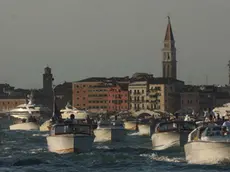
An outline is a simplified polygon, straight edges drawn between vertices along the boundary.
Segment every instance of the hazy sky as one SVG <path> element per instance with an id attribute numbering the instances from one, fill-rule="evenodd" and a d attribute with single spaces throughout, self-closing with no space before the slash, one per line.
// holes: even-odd
<path id="1" fill-rule="evenodd" d="M 152 73 L 156 76 L 162 76 L 161 63 L 162 57 L 161 50 L 163 47 L 163 41 L 167 23 L 166 15 L 170 14 L 177 49 L 178 71 L 178 77 L 188 83 L 197 84 L 205 84 L 205 75 L 208 75 L 208 83 L 211 84 L 215 83 L 224 84 L 228 82 L 228 74 L 227 63 L 230 58 L 230 0 L 0 0 L 0 55 L 1 59 L 0 68 L 0 82 L 7 82 L 17 87 L 32 88 L 38 88 L 42 86 L 42 77 L 43 69 L 47 64 L 51 67 L 55 77 L 55 82 L 59 83 L 63 81 L 75 81 L 92 76 L 130 76 L 135 72 L 145 72 Z"/>

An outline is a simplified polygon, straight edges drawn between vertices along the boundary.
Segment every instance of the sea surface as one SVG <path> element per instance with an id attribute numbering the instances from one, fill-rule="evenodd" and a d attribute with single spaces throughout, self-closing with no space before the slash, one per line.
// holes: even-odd
<path id="1" fill-rule="evenodd" d="M 2 128 L 1 132 L 0 157 L 0 172 L 60 172 L 64 171 L 73 172 L 92 172 L 139 172 L 137 171 L 153 172 L 157 171 L 162 172 L 178 171 L 183 172 L 202 172 L 206 171 L 210 172 L 225 171 L 230 171 L 230 165 L 195 165 L 189 164 L 185 161 L 184 152 L 170 152 L 158 153 L 151 150 L 151 142 L 150 137 L 141 136 L 135 132 L 129 132 L 124 142 L 111 144 L 107 143 L 95 143 L 92 151 L 88 153 L 76 154 L 72 153 L 70 154 L 60 155 L 48 152 L 47 148 L 46 139 L 47 134 L 49 133 L 36 131 L 9 131 L 7 122 L 0 119 Z"/>

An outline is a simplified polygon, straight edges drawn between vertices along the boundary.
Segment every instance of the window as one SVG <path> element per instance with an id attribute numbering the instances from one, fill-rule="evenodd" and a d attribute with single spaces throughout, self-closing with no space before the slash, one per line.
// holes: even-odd
<path id="1" fill-rule="evenodd" d="M 83 97 L 83 100 L 85 100 L 85 97 Z"/>
<path id="2" fill-rule="evenodd" d="M 142 101 L 144 101 L 144 96 L 142 96 Z"/>
<path id="3" fill-rule="evenodd" d="M 142 90 L 142 94 L 144 94 L 144 90 Z"/>

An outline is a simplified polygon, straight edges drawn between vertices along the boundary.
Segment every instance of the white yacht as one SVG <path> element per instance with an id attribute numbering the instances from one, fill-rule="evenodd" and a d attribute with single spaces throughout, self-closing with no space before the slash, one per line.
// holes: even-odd
<path id="1" fill-rule="evenodd" d="M 90 114 L 89 113 L 83 110 L 79 110 L 73 107 L 68 103 L 67 104 L 65 107 L 65 109 L 61 109 L 60 111 L 62 115 L 62 118 L 65 119 L 70 118 L 70 115 L 73 114 L 74 114 L 76 119 L 85 119 L 88 117 L 86 116 Z"/>
<path id="2" fill-rule="evenodd" d="M 189 134 L 188 138 L 188 142 L 184 147 L 186 159 L 189 163 L 198 164 L 209 164 L 226 163 L 230 163 L 230 136 L 227 131 L 225 132 L 222 128 L 221 126 L 215 125 L 208 125 L 204 127 L 202 126 L 201 126 L 195 129 Z"/>
<path id="3" fill-rule="evenodd" d="M 33 103 L 33 97 L 31 96 L 28 103 L 26 104 L 22 104 L 13 109 L 9 111 L 10 120 L 13 122 L 13 125 L 10 125 L 10 130 L 35 130 L 39 129 L 39 124 L 47 119 L 49 119 L 51 115 L 51 111 L 49 108 L 42 105 L 38 105 Z"/>
<path id="4" fill-rule="evenodd" d="M 125 137 L 126 133 L 123 122 L 121 120 L 117 120 L 117 119 L 111 122 L 109 120 L 101 119 L 98 123 L 98 125 L 96 129 L 94 131 L 95 137 L 96 135 L 95 141 L 97 142 L 112 141 L 110 142 L 117 141 L 123 141 Z"/>
<path id="5" fill-rule="evenodd" d="M 91 125 L 83 124 L 79 124 L 72 122 L 68 123 L 62 122 L 64 123 L 58 123 L 51 126 L 50 135 L 46 137 L 47 141 L 48 149 L 51 152 L 59 153 L 60 154 L 76 152 L 77 153 L 87 152 L 91 150 L 94 140 L 95 137 L 93 133 L 92 127 Z"/>

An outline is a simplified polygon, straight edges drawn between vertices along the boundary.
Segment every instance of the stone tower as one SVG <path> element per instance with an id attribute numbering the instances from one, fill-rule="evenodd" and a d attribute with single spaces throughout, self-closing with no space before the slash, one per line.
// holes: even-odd
<path id="1" fill-rule="evenodd" d="M 168 18 L 168 23 L 164 40 L 164 48 L 162 50 L 163 58 L 162 62 L 163 76 L 165 78 L 172 78 L 177 79 L 177 68 L 176 53 L 175 42 L 173 34 L 172 29 L 170 18 L 169 16 Z"/>
<path id="2" fill-rule="evenodd" d="M 47 95 L 52 95 L 53 89 L 52 91 L 53 83 L 53 76 L 51 72 L 51 68 L 47 66 L 46 68 L 45 66 L 43 77 L 43 90 L 46 96 Z"/>

